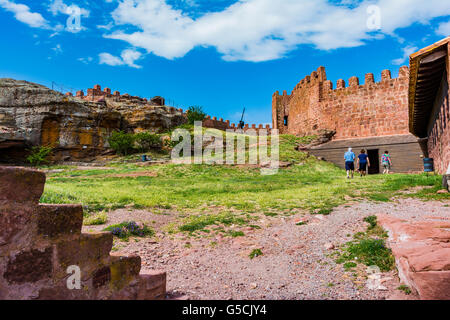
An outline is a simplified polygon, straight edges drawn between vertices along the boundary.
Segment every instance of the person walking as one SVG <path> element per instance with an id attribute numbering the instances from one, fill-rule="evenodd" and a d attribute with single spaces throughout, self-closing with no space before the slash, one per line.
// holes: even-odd
<path id="1" fill-rule="evenodd" d="M 349 148 L 347 152 L 346 152 L 344 156 L 345 162 L 345 168 L 347 172 L 347 179 L 350 179 L 350 174 L 351 176 L 352 180 L 354 176 L 354 170 L 355 170 L 354 166 L 354 162 L 356 157 L 355 153 L 352 150 L 352 148 Z"/>
<path id="2" fill-rule="evenodd" d="M 382 165 L 384 169 L 383 172 L 383 174 L 389 174 L 392 164 L 391 158 L 389 152 L 390 151 L 385 151 L 381 158 Z"/>
<path id="3" fill-rule="evenodd" d="M 368 154 L 367 154 L 365 149 L 362 149 L 359 155 L 358 154 L 358 159 L 357 161 L 359 169 L 360 175 L 362 177 L 366 175 L 367 173 L 367 168 L 370 167 L 370 162 Z"/>

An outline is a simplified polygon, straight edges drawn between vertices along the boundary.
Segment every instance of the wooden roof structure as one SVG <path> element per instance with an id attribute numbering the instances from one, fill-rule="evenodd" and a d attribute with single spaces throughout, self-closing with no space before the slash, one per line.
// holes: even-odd
<path id="1" fill-rule="evenodd" d="M 346 149 L 351 146 L 355 151 L 360 151 L 355 149 L 364 148 L 376 147 L 381 145 L 386 146 L 391 145 L 406 144 L 417 143 L 418 139 L 409 133 L 405 135 L 382 136 L 362 138 L 358 138 L 339 140 L 333 140 L 324 144 L 317 146 L 311 147 L 310 151 L 311 150 L 323 150 L 342 149 Z"/>
<path id="2" fill-rule="evenodd" d="M 435 99 L 439 89 L 443 76 L 446 71 L 449 52 L 449 48 L 450 36 L 444 39 L 415 53 L 410 56 L 410 72 L 409 95 L 409 122 L 410 132 L 422 139 L 428 136 L 427 127 Z"/>

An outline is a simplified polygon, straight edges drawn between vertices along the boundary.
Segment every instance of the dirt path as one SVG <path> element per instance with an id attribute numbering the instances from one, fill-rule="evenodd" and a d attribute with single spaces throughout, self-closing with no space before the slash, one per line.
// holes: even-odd
<path id="1" fill-rule="evenodd" d="M 373 203 L 363 202 L 339 207 L 328 216 L 301 216 L 268 218 L 265 228 L 258 230 L 246 229 L 244 237 L 232 238 L 221 237 L 192 239 L 184 238 L 173 240 L 163 234 L 158 234 L 158 242 L 153 239 L 131 240 L 123 245 L 120 252 L 141 254 L 144 269 L 158 269 L 167 271 L 169 297 L 181 296 L 188 299 L 361 299 L 415 298 L 413 296 L 406 296 L 396 289 L 399 285 L 398 279 L 394 271 L 382 275 L 383 284 L 388 290 L 370 290 L 366 287 L 365 268 L 360 268 L 360 276 L 354 277 L 355 272 L 345 272 L 342 266 L 335 263 L 330 255 L 335 249 L 328 248 L 329 243 L 336 247 L 352 239 L 353 234 L 366 228 L 363 218 L 372 214 L 385 213 L 400 217 L 416 219 L 423 215 L 437 215 L 450 218 L 449 202 L 424 202 L 412 199 L 408 199 L 385 203 Z M 112 213 L 111 220 L 138 218 L 142 220 L 153 221 L 153 225 L 162 225 L 174 218 L 169 215 L 156 215 L 142 210 L 129 213 L 119 212 Z M 248 255 L 254 249 L 261 249 L 263 255 L 250 260 Z M 296 225 L 301 220 L 308 221 L 305 225 Z"/>

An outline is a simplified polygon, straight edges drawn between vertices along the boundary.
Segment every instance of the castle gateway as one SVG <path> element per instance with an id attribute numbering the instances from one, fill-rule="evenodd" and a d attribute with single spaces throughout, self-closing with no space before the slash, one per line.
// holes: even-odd
<path id="1" fill-rule="evenodd" d="M 389 151 L 393 160 L 393 172 L 415 172 L 423 170 L 422 153 L 418 140 L 409 131 L 408 101 L 409 71 L 408 67 L 404 66 L 399 69 L 398 78 L 392 78 L 390 70 L 383 70 L 380 82 L 376 83 L 372 73 L 366 74 L 363 86 L 357 77 L 350 77 L 348 87 L 343 79 L 338 80 L 335 90 L 331 81 L 327 80 L 324 66 L 319 68 L 300 82 L 289 95 L 285 90 L 281 96 L 278 91 L 274 93 L 272 101 L 272 109 L 273 129 L 279 129 L 281 134 L 288 133 L 302 136 L 318 134 L 323 130 L 331 130 L 336 132 L 331 142 L 309 149 L 310 153 L 343 167 L 344 163 L 343 156 L 348 147 L 352 147 L 357 154 L 361 149 L 367 149 L 372 165 L 370 173 L 379 173 L 380 158 L 385 150 Z"/>

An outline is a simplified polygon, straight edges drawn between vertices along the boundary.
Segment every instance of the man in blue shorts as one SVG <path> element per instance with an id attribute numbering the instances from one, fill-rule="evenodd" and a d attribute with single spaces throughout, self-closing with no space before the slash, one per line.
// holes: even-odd
<path id="1" fill-rule="evenodd" d="M 353 152 L 351 147 L 347 151 L 344 156 L 345 162 L 345 168 L 347 172 L 347 179 L 350 179 L 350 173 L 351 175 L 352 180 L 354 176 L 354 172 L 355 168 L 354 163 L 356 156 Z"/>

